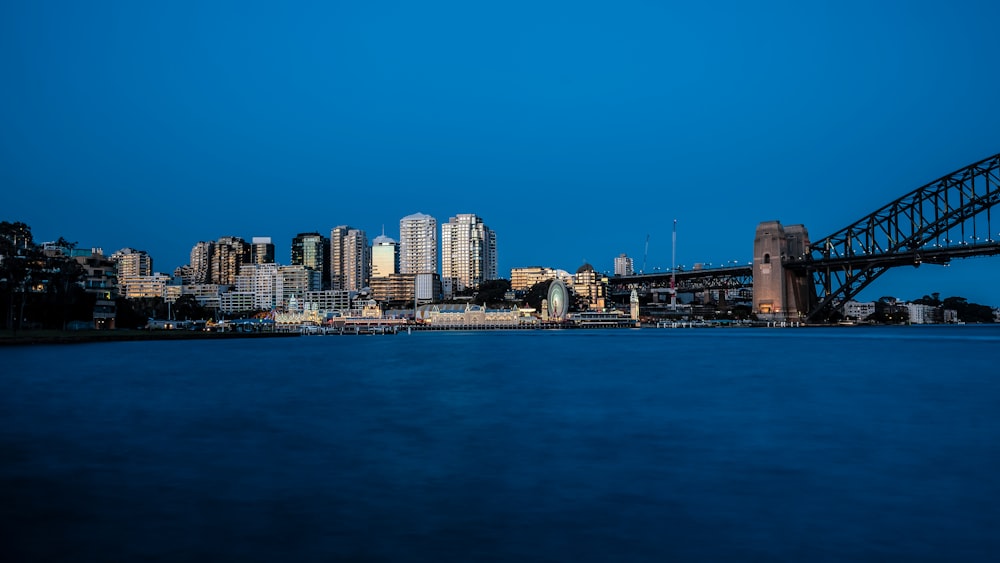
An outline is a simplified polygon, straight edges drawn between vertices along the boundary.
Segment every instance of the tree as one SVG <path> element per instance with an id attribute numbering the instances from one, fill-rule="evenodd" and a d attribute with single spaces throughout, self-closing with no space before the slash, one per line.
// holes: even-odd
<path id="1" fill-rule="evenodd" d="M 178 320 L 196 320 L 206 318 L 207 314 L 205 310 L 193 295 L 189 294 L 185 294 L 180 296 L 173 304 L 172 309 L 174 318 Z"/>
<path id="2" fill-rule="evenodd" d="M 510 281 L 505 279 L 493 280 L 485 281 L 480 284 L 473 300 L 477 304 L 485 306 L 494 305 L 503 305 L 506 294 L 510 289 Z"/>
<path id="3" fill-rule="evenodd" d="M 946 297 L 943 302 L 943 308 L 957 311 L 959 321 L 975 323 L 990 323 L 994 322 L 993 314 L 991 308 L 987 306 L 974 303 L 969 303 L 965 297 Z"/>
<path id="4" fill-rule="evenodd" d="M 527 306 L 541 311 L 542 300 L 547 298 L 549 286 L 552 281 L 543 281 L 533 285 L 523 297 L 522 299 Z"/>
<path id="5" fill-rule="evenodd" d="M 30 227 L 26 223 L 2 221 L 0 225 L 0 289 L 6 314 L 4 326 L 15 330 L 20 326 L 27 288 L 30 281 L 32 269 L 37 258 Z"/>

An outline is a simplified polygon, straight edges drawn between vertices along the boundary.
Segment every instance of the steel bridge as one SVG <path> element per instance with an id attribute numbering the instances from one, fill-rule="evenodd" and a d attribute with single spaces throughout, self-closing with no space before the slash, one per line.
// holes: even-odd
<path id="1" fill-rule="evenodd" d="M 849 300 L 890 268 L 901 266 L 918 266 L 923 263 L 947 265 L 952 259 L 1000 254 L 1000 234 L 993 228 L 991 208 L 1000 201 L 1000 154 L 996 154 L 960 169 L 916 189 L 828 236 L 817 239 L 807 256 L 786 258 L 785 267 L 794 272 L 810 277 L 815 289 L 816 300 L 806 314 L 806 321 L 821 320 L 830 313 L 834 304 Z"/>
<path id="2" fill-rule="evenodd" d="M 772 292 L 781 302 L 776 310 L 787 318 L 816 322 L 826 321 L 838 305 L 850 300 L 890 268 L 926 264 L 946 265 L 953 259 L 1000 254 L 1000 232 L 993 226 L 991 208 L 1000 201 L 1000 153 L 971 164 L 917 188 L 830 235 L 793 244 L 782 240 L 781 250 L 773 255 L 759 252 L 755 241 L 755 256 L 752 265 L 615 277 L 610 279 L 612 294 L 668 287 L 675 281 L 675 292 L 689 292 L 754 287 L 755 313 L 766 312 L 758 303 L 758 293 L 764 283 L 779 284 Z M 808 237 L 803 227 L 794 236 Z M 794 285 L 805 290 L 796 292 Z"/>

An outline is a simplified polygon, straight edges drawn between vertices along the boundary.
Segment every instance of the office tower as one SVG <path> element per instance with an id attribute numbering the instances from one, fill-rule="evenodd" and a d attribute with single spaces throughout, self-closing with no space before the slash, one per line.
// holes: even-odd
<path id="1" fill-rule="evenodd" d="M 191 283 L 200 284 L 209 283 L 211 280 L 211 266 L 212 254 L 214 250 L 214 242 L 208 241 L 199 241 L 192 249 L 190 255 Z"/>
<path id="2" fill-rule="evenodd" d="M 473 214 L 460 214 L 451 218 L 448 223 L 442 225 L 441 246 L 441 279 L 455 279 L 455 292 L 477 287 L 484 281 L 497 279 L 496 246 L 495 233 L 486 226 L 481 218 Z"/>
<path id="3" fill-rule="evenodd" d="M 330 240 L 330 289 L 342 289 L 357 291 L 367 286 L 370 268 L 370 257 L 366 232 L 344 225 L 332 228 Z"/>
<path id="4" fill-rule="evenodd" d="M 418 212 L 400 219 L 399 259 L 400 273 L 410 274 L 423 273 L 437 273 L 437 240 L 436 236 L 437 224 L 436 220 L 432 217 Z"/>
<path id="5" fill-rule="evenodd" d="M 624 253 L 623 253 L 614 259 L 614 275 L 619 276 L 630 276 L 634 274 L 633 264 L 633 260 Z"/>
<path id="6" fill-rule="evenodd" d="M 239 237 L 220 237 L 215 243 L 211 258 L 211 273 L 210 277 L 211 283 L 222 285 L 234 285 L 243 265 L 250 263 L 250 245 Z"/>
<path id="7" fill-rule="evenodd" d="M 111 261 L 114 262 L 116 271 L 118 288 L 121 295 L 126 295 L 128 287 L 128 279 L 144 276 L 149 276 L 153 274 L 153 261 L 147 252 L 130 248 L 124 248 L 111 255 Z"/>
<path id="8" fill-rule="evenodd" d="M 371 252 L 372 261 L 371 276 L 373 279 L 386 277 L 399 272 L 399 255 L 398 246 L 395 240 L 386 236 L 384 233 L 373 240 Z"/>
<path id="9" fill-rule="evenodd" d="M 328 289 L 330 282 L 330 242 L 328 238 L 321 235 L 317 232 L 301 233 L 293 238 L 291 250 L 291 265 L 302 265 L 313 269 L 321 273 L 323 289 Z"/>
<path id="10" fill-rule="evenodd" d="M 251 263 L 258 264 L 275 263 L 275 247 L 270 237 L 253 237 L 251 249 Z"/>

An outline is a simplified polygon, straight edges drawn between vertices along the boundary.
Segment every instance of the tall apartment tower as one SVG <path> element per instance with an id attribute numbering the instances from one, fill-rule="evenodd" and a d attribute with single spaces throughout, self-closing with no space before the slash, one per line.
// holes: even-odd
<path id="1" fill-rule="evenodd" d="M 251 263 L 256 264 L 266 264 L 275 262 L 275 247 L 270 237 L 253 237 L 251 248 Z"/>
<path id="2" fill-rule="evenodd" d="M 614 275 L 619 276 L 630 276 L 634 274 L 633 258 L 628 257 L 624 252 L 614 259 Z"/>
<path id="3" fill-rule="evenodd" d="M 400 274 L 437 273 L 437 221 L 432 217 L 418 212 L 400 219 L 400 239 L 399 243 L 400 263 Z"/>
<path id="4" fill-rule="evenodd" d="M 450 218 L 448 223 L 442 225 L 441 248 L 441 275 L 443 279 L 452 279 L 456 281 L 455 291 L 478 287 L 483 281 L 497 279 L 496 234 L 486 226 L 481 218 L 473 214 L 460 214 Z"/>
<path id="5" fill-rule="evenodd" d="M 330 267 L 330 242 L 328 238 L 321 235 L 317 232 L 301 233 L 293 238 L 291 249 L 291 264 L 306 266 L 321 273 L 323 289 L 329 289 L 331 272 Z"/>
<path id="6" fill-rule="evenodd" d="M 111 255 L 111 260 L 116 266 L 117 281 L 119 289 L 121 295 L 125 295 L 128 287 L 128 279 L 143 276 L 149 276 L 153 274 L 153 260 L 147 252 L 130 248 L 124 248 Z"/>
<path id="7" fill-rule="evenodd" d="M 395 240 L 386 236 L 383 231 L 383 234 L 375 238 L 372 243 L 371 255 L 372 259 L 371 278 L 384 278 L 394 274 L 399 273 L 399 254 L 398 245 Z"/>
<path id="8" fill-rule="evenodd" d="M 205 284 L 211 282 L 211 270 L 212 256 L 214 249 L 214 242 L 210 241 L 199 241 L 192 249 L 190 255 L 190 265 L 192 273 L 192 283 L 199 284 Z"/>
<path id="9" fill-rule="evenodd" d="M 330 239 L 330 288 L 357 291 L 367 286 L 370 272 L 370 257 L 366 231 L 343 225 L 332 229 Z"/>
<path id="10" fill-rule="evenodd" d="M 220 237 L 215 243 L 211 259 L 211 283 L 223 285 L 234 285 L 243 265 L 250 263 L 251 252 L 250 245 L 239 237 Z"/>

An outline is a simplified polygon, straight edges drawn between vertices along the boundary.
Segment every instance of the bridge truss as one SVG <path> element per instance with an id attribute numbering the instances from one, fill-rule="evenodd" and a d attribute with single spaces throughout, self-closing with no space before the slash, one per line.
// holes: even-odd
<path id="1" fill-rule="evenodd" d="M 684 271 L 678 271 L 672 275 L 670 272 L 651 274 L 639 274 L 627 276 L 615 276 L 608 281 L 614 295 L 627 295 L 633 288 L 643 294 L 654 288 L 663 288 L 668 287 L 673 279 L 676 290 L 680 293 L 690 293 L 711 290 L 727 290 L 752 287 L 752 265 L 731 266 Z"/>
<path id="2" fill-rule="evenodd" d="M 946 264 L 952 259 L 1000 254 L 1000 232 L 993 226 L 991 208 L 1000 201 L 1000 153 L 965 167 L 916 189 L 842 229 L 811 244 L 809 255 L 785 257 L 784 266 L 811 276 L 816 293 L 816 303 L 807 315 L 806 321 L 820 320 L 831 312 L 834 305 L 851 299 L 889 268 L 906 265 L 917 266 L 923 263 Z"/>

